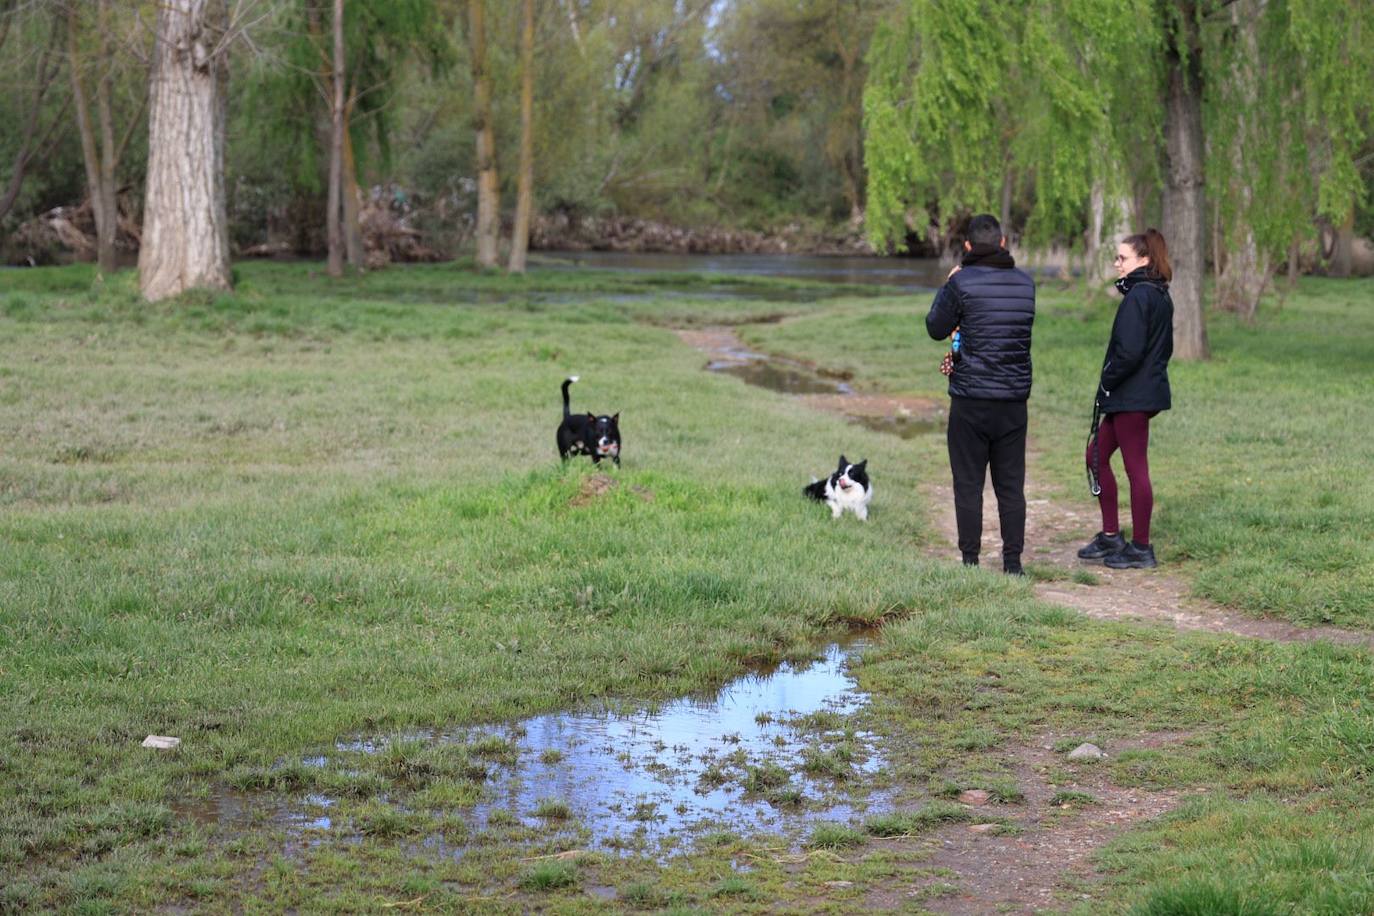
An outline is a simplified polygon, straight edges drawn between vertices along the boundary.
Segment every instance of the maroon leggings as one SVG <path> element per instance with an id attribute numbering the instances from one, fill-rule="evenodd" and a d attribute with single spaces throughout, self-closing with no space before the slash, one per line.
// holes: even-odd
<path id="1" fill-rule="evenodd" d="M 1142 545 L 1150 544 L 1150 526 L 1153 504 L 1153 494 L 1148 463 L 1149 420 L 1158 412 L 1120 412 L 1106 415 L 1102 418 L 1098 429 L 1100 504 L 1103 532 L 1113 533 L 1120 532 L 1118 512 L 1118 487 L 1110 465 L 1110 458 L 1119 447 L 1129 483 L 1132 520 L 1132 540 Z"/>

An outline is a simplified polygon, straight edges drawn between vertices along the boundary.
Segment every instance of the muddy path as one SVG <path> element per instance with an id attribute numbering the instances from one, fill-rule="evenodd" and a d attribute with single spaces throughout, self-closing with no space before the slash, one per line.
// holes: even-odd
<path id="1" fill-rule="evenodd" d="M 1077 547 L 1091 539 L 1101 525 L 1097 507 L 1088 497 L 1072 505 L 1053 500 L 1050 488 L 1037 482 L 1037 454 L 1028 453 L 1026 562 L 1051 566 L 1065 573 L 1065 578 L 1036 584 L 1036 594 L 1043 600 L 1070 607 L 1096 619 L 1160 623 L 1182 630 L 1198 630 L 1282 642 L 1321 641 L 1374 648 L 1374 634 L 1328 626 L 1303 627 L 1280 619 L 1244 615 L 1193 597 L 1186 581 L 1172 569 L 1117 570 L 1076 558 Z M 857 393 L 849 384 L 850 378 L 798 360 L 755 352 L 728 325 L 675 331 L 682 341 L 708 355 L 707 370 L 735 375 L 746 382 L 797 396 L 813 409 L 840 414 L 871 429 L 908 437 L 940 431 L 947 411 L 945 405 L 932 399 Z M 948 472 L 944 470 L 923 489 L 933 511 L 940 542 L 927 548 L 930 556 L 958 558 L 957 534 Z M 989 480 L 984 493 L 984 528 L 981 554 L 991 562 L 1000 556 L 995 497 Z M 1098 584 L 1075 583 L 1069 577 L 1078 570 L 1090 571 Z"/>
<path id="2" fill-rule="evenodd" d="M 873 886 L 863 897 L 863 911 L 919 909 L 952 914 L 1027 913 L 1065 909 L 1090 898 L 1099 878 L 1092 856 L 1116 835 L 1165 814 L 1198 789 L 1155 790 L 1114 785 L 1105 766 L 1076 765 L 1070 785 L 1054 785 L 1049 773 L 1064 773 L 1062 756 L 1053 750 L 1057 735 L 1043 735 L 1033 743 L 1002 750 L 1024 796 L 1015 804 L 993 805 L 980 798 L 960 798 L 974 813 L 973 822 L 949 824 L 925 835 L 880 841 L 906 852 L 915 863 L 890 881 Z M 1307 628 L 1277 619 L 1246 616 L 1193 597 L 1185 579 L 1175 569 L 1115 570 L 1077 558 L 1075 550 L 1100 528 L 1100 515 L 1090 498 L 1071 505 L 1060 501 L 1036 478 L 1037 454 L 1029 453 L 1026 563 L 1052 567 L 1065 575 L 1034 585 L 1037 597 L 1098 619 L 1153 624 L 1283 642 L 1325 641 L 1374 648 L 1374 635 L 1327 626 Z M 921 432 L 936 433 L 943 427 L 944 405 L 929 400 L 856 394 L 842 378 L 827 391 L 806 387 L 789 389 L 761 382 L 761 365 L 785 363 L 822 386 L 828 381 L 822 369 L 783 358 L 752 352 L 730 327 L 678 332 L 683 341 L 709 355 L 708 371 L 729 370 L 749 382 L 794 394 L 816 409 L 874 421 L 869 428 L 883 430 L 882 417 L 916 418 Z M 957 531 L 947 470 L 925 484 L 938 538 L 926 548 L 929 556 L 958 561 Z M 989 482 L 984 494 L 983 556 L 992 560 L 1001 555 L 995 500 Z M 1137 748 L 1161 748 L 1188 739 L 1188 734 L 1142 735 L 1108 749 L 1110 755 Z M 1078 572 L 1090 572 L 1094 585 L 1072 579 Z"/>
<path id="3" fill-rule="evenodd" d="M 1036 595 L 1043 600 L 1070 607 L 1096 619 L 1160 623 L 1182 630 L 1197 630 L 1282 642 L 1328 641 L 1333 643 L 1374 648 L 1374 634 L 1328 626 L 1302 627 L 1280 619 L 1247 616 L 1191 596 L 1189 585 L 1178 573 L 1165 567 L 1152 570 L 1112 570 L 1099 562 L 1081 561 L 1075 551 L 1101 528 L 1097 506 L 1087 497 L 1072 507 L 1050 499 L 1048 488 L 1035 480 L 1036 455 L 1028 454 L 1026 562 L 1049 565 L 1068 572 L 1087 569 L 1098 581 L 1093 585 L 1058 580 L 1036 583 Z M 943 542 L 929 548 L 932 556 L 958 558 L 957 530 L 948 480 L 927 483 L 925 494 L 935 512 L 936 528 Z M 1001 557 L 995 498 L 989 481 L 984 494 L 984 528 L 981 553 L 985 559 Z"/>

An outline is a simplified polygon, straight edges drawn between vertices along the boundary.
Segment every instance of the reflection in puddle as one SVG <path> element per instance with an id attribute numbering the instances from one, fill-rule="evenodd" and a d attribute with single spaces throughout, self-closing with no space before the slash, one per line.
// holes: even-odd
<path id="1" fill-rule="evenodd" d="M 619 850 L 656 845 L 665 854 L 705 830 L 798 834 L 813 821 L 849 821 L 889 799 L 867 791 L 859 777 L 879 771 L 884 763 L 873 735 L 855 730 L 849 717 L 868 701 L 846 670 L 850 648 L 831 644 L 819 660 L 801 664 L 783 663 L 771 672 L 742 676 L 713 696 L 685 698 L 628 714 L 594 711 L 543 715 L 502 726 L 473 728 L 445 734 L 408 734 L 403 740 L 461 744 L 486 757 L 480 802 L 454 812 L 474 830 L 561 825 L 588 838 L 590 845 Z M 228 790 L 176 806 L 177 814 L 202 824 L 242 828 L 263 820 L 287 829 L 289 855 L 323 840 L 351 819 L 337 815 L 335 798 L 314 792 L 291 802 Z M 337 741 L 340 753 L 371 754 L 389 751 L 393 740 L 377 738 Z M 461 857 L 466 848 L 432 836 L 421 844 L 442 856 Z M 322 768 L 342 762 L 332 757 L 303 757 L 305 767 Z"/>
<path id="2" fill-rule="evenodd" d="M 802 366 L 775 360 L 760 360 L 748 362 L 722 361 L 708 364 L 707 369 L 734 376 L 748 383 L 782 393 L 799 394 L 849 393 L 851 389 L 847 384 L 827 379 Z"/>
<path id="3" fill-rule="evenodd" d="M 850 420 L 874 431 L 892 434 L 904 439 L 912 439 L 920 435 L 941 431 L 943 427 L 941 421 L 937 418 L 910 416 L 882 416 L 850 415 Z"/>
<path id="4" fill-rule="evenodd" d="M 785 831 L 814 820 L 847 820 L 852 814 L 848 802 L 830 797 L 833 780 L 806 776 L 804 761 L 842 742 L 856 775 L 882 766 L 869 734 L 843 733 L 844 718 L 867 702 L 845 670 L 846 651 L 832 645 L 820 662 L 798 666 L 785 664 L 768 676 L 747 676 L 727 686 L 713 700 L 681 699 L 657 709 L 624 716 L 594 713 L 541 716 L 521 722 L 510 734 L 519 747 L 519 762 L 491 774 L 487 798 L 473 813 L 484 824 L 497 810 L 528 818 L 547 798 L 567 802 L 580 826 L 589 830 L 597 843 L 614 846 L 625 840 L 660 840 L 688 829 L 714 826 L 740 830 Z"/>
<path id="5" fill-rule="evenodd" d="M 728 326 L 695 330 L 678 330 L 678 335 L 685 342 L 712 357 L 705 367 L 707 371 L 732 375 L 749 384 L 791 395 L 808 395 L 813 406 L 842 413 L 850 420 L 871 430 L 909 439 L 943 429 L 943 420 L 938 411 L 926 410 L 915 412 L 909 406 L 920 399 L 857 395 L 850 384 L 835 375 L 794 360 L 772 357 L 753 351 Z M 887 411 L 879 413 L 872 410 L 871 403 L 875 399 L 888 401 Z"/>

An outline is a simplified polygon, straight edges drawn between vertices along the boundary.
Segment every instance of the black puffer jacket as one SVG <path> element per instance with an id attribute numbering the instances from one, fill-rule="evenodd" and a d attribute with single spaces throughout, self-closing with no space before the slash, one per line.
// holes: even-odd
<path id="1" fill-rule="evenodd" d="M 938 341 L 947 338 L 957 325 L 961 332 L 960 356 L 950 377 L 948 392 L 952 396 L 1007 401 L 1024 401 L 1029 397 L 1032 381 L 1031 340 L 1035 308 L 1035 284 L 1029 274 L 1012 266 L 1011 257 L 1004 252 L 998 266 L 978 264 L 963 267 L 938 290 L 925 323 L 929 334 Z"/>
<path id="2" fill-rule="evenodd" d="M 1171 393 L 1167 368 L 1172 352 L 1173 306 L 1166 282 L 1147 276 L 1147 268 L 1141 268 L 1117 281 L 1117 287 L 1125 294 L 1115 317 L 1102 372 L 1098 396 L 1102 411 L 1109 414 L 1131 411 L 1161 411 L 1171 408 Z"/>

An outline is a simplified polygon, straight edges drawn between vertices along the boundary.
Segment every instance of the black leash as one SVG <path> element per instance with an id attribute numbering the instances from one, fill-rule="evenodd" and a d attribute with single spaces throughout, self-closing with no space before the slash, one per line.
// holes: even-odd
<path id="1" fill-rule="evenodd" d="M 1098 433 L 1101 416 L 1101 408 L 1100 399 L 1095 399 L 1094 407 L 1087 442 L 1086 452 L 1087 477 L 1089 489 L 1092 496 L 1097 497 L 1101 495 L 1101 489 L 1099 477 L 1100 469 L 1100 449 L 1098 439 Z"/>

